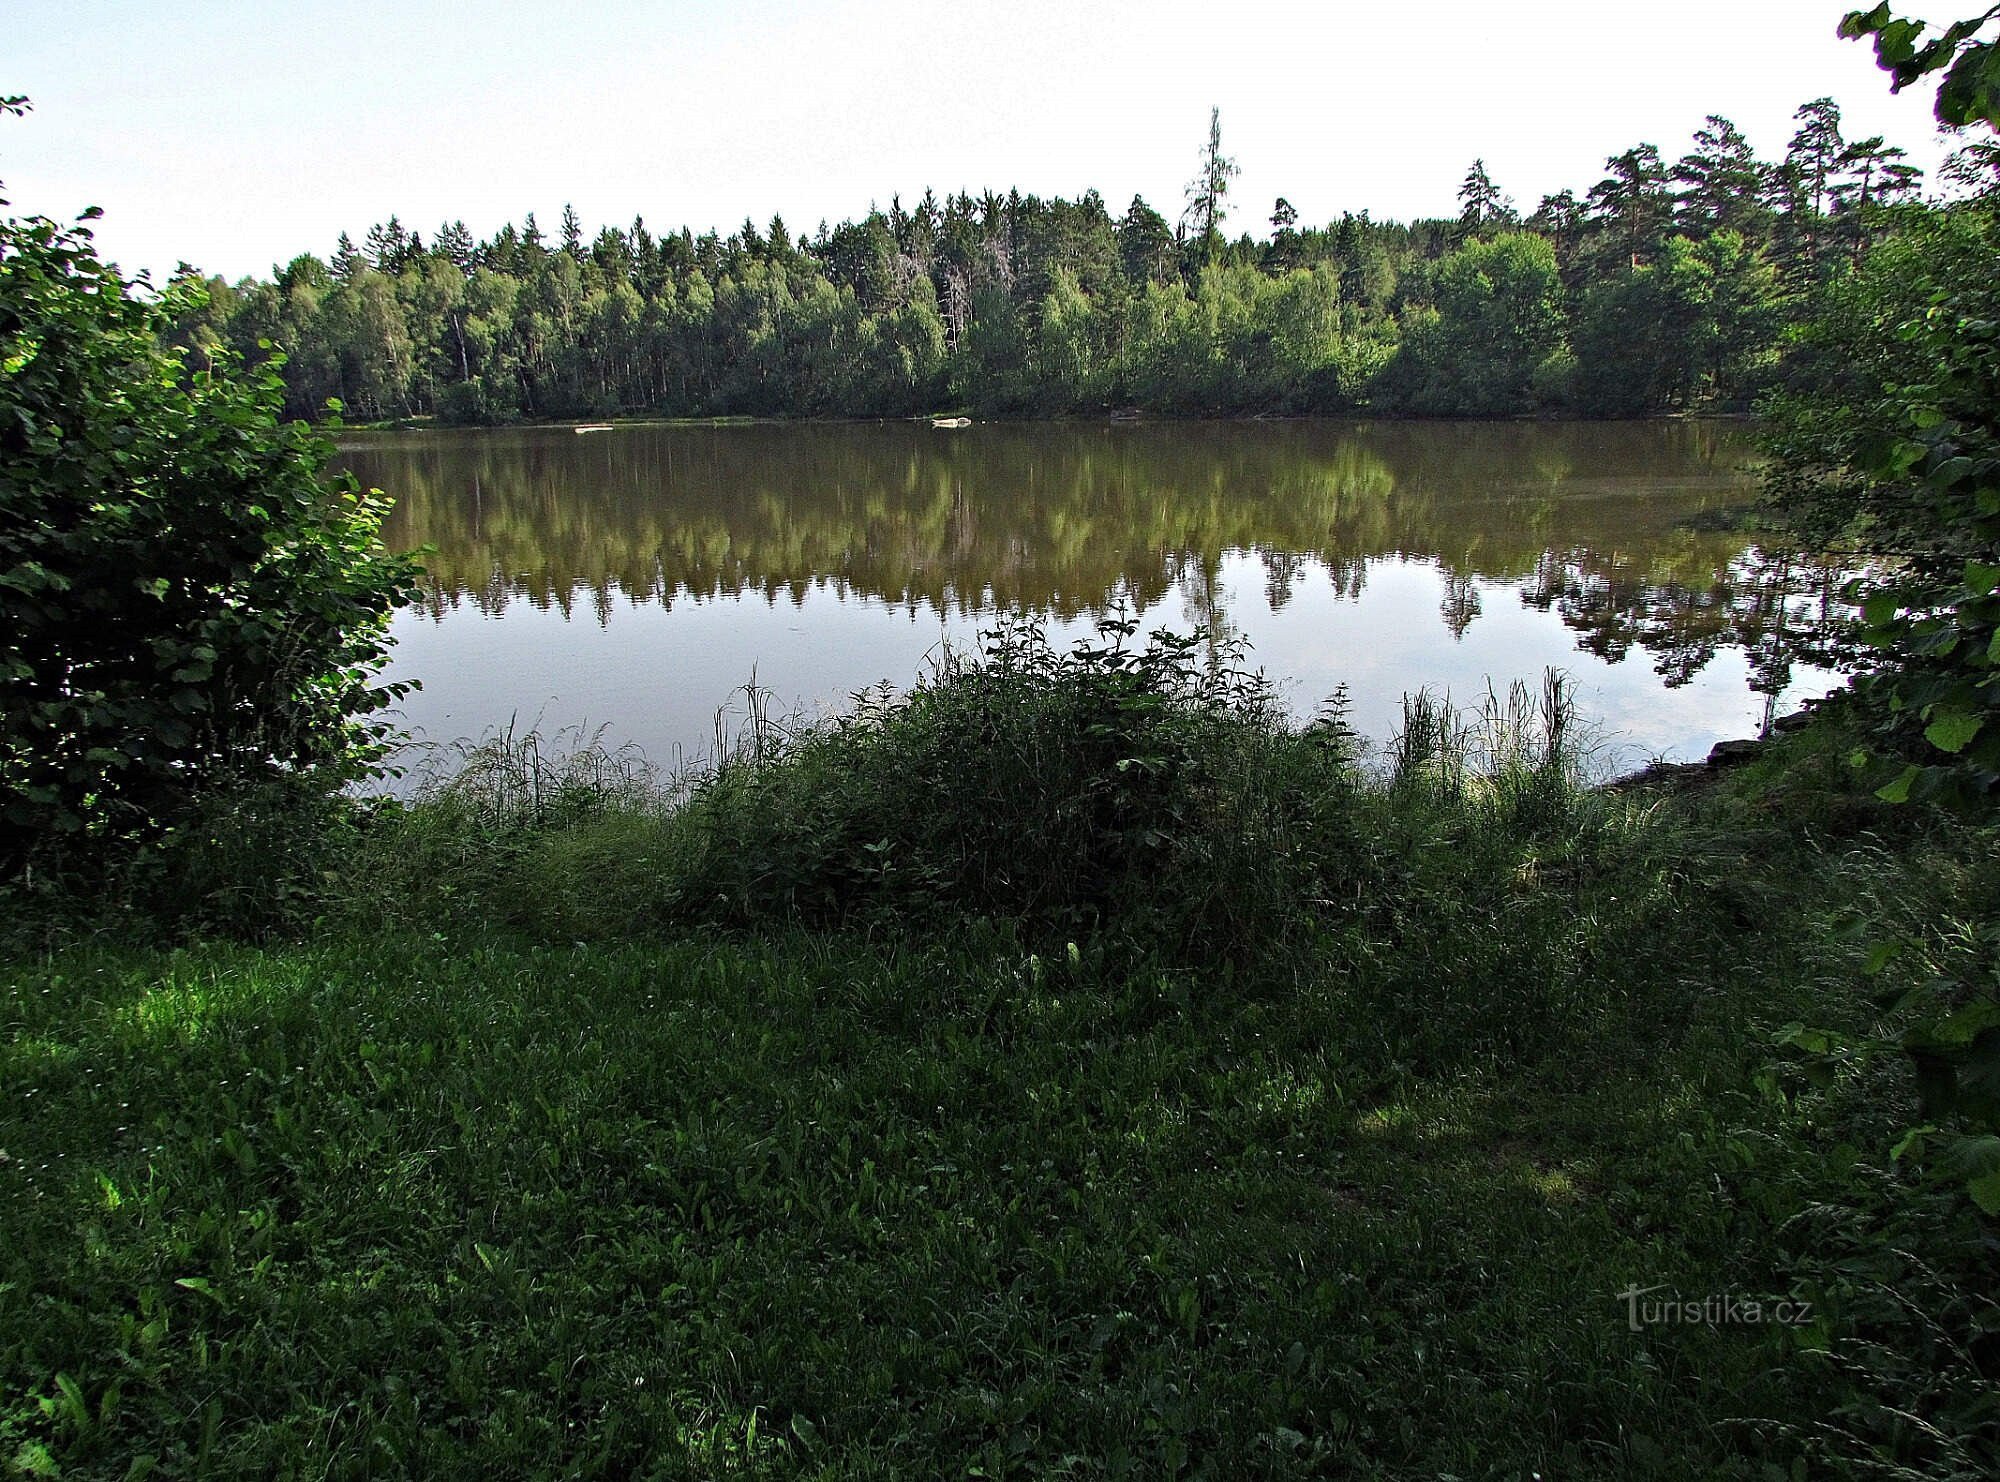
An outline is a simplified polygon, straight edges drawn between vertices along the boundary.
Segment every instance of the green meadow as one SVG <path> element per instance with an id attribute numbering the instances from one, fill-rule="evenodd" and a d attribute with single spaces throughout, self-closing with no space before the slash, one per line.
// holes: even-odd
<path id="1" fill-rule="evenodd" d="M 1881 994 L 1979 949 L 1953 932 L 1995 888 L 1991 827 L 1881 802 L 1851 783 L 1835 717 L 1740 769 L 1591 789 L 1560 683 L 1462 716 L 1419 696 L 1387 755 L 1363 756 L 1334 709 L 1305 728 L 1286 722 L 1257 683 L 1184 644 L 1134 649 L 1118 637 L 1072 657 L 1018 633 L 889 703 L 795 734 L 766 721 L 716 770 L 670 782 L 603 751 L 555 756 L 525 737 L 468 754 L 407 802 L 327 819 L 283 794 L 244 798 L 82 907 L 21 913 L 0 986 L 0 1448 L 19 1474 L 57 1476 L 1109 1476 L 1744 1477 L 1981 1475 L 1992 1446 L 1990 1248 L 1975 1210 L 1889 1161 L 1914 1094 L 1901 1058 L 1802 1059 L 1796 1022 L 1864 1035 L 1884 1027 Z M 1885 967 L 1869 943 L 1908 943 Z"/>

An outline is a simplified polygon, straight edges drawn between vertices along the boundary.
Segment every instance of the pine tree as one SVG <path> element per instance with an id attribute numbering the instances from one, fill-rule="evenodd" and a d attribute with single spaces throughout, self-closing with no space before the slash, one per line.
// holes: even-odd
<path id="1" fill-rule="evenodd" d="M 410 240 L 396 215 L 392 214 L 387 223 L 371 227 L 366 237 L 369 256 L 378 269 L 392 276 L 399 272 L 410 253 Z"/>
<path id="2" fill-rule="evenodd" d="M 1142 286 L 1149 282 L 1165 282 L 1177 276 L 1174 266 L 1174 238 L 1163 217 L 1146 203 L 1141 196 L 1136 195 L 1114 230 L 1123 274 L 1133 285 Z"/>
<path id="3" fill-rule="evenodd" d="M 1638 256 L 1653 249 L 1671 220 L 1672 202 L 1666 187 L 1668 175 L 1656 146 L 1645 143 L 1606 160 L 1607 177 L 1592 188 L 1585 199 L 1590 222 L 1614 233 L 1622 251 Z"/>
<path id="4" fill-rule="evenodd" d="M 1187 210 L 1183 219 L 1196 233 L 1205 257 L 1213 258 L 1219 239 L 1219 228 L 1227 213 L 1225 203 L 1230 181 L 1240 172 L 1237 163 L 1221 153 L 1219 108 L 1212 107 L 1208 137 L 1202 151 L 1200 172 L 1186 188 Z"/>
<path id="5" fill-rule="evenodd" d="M 462 218 L 441 226 L 434 237 L 434 250 L 469 277 L 474 268 L 476 257 L 475 240 Z"/>
<path id="6" fill-rule="evenodd" d="M 1466 233 L 1475 233 L 1488 226 L 1510 220 L 1513 216 L 1512 203 L 1492 181 L 1482 159 L 1475 159 L 1457 195 L 1461 204 L 1460 225 Z"/>
<path id="7" fill-rule="evenodd" d="M 1698 234 L 1729 228 L 1751 234 L 1768 216 L 1762 202 L 1769 173 L 1737 126 L 1725 117 L 1710 114 L 1693 138 L 1694 148 L 1676 164 L 1672 178 L 1680 188 L 1677 206 L 1682 226 Z"/>
<path id="8" fill-rule="evenodd" d="M 1886 204 L 1914 193 L 1920 186 L 1923 171 L 1906 163 L 1908 151 L 1886 144 L 1880 135 L 1848 144 L 1842 151 L 1839 161 L 1842 178 L 1832 188 L 1833 209 L 1843 211 L 1879 203 Z"/>
<path id="9" fill-rule="evenodd" d="M 1838 183 L 1841 159 L 1846 147 L 1841 132 L 1841 117 L 1838 105 L 1830 98 L 1820 98 L 1802 106 L 1794 115 L 1800 125 L 1790 144 L 1786 161 L 1796 172 L 1806 204 L 1815 216 L 1826 216 Z"/>
<path id="10" fill-rule="evenodd" d="M 331 263 L 332 273 L 336 280 L 343 282 L 348 281 L 360 267 L 365 265 L 365 261 L 348 234 L 344 230 L 340 235 Z"/>

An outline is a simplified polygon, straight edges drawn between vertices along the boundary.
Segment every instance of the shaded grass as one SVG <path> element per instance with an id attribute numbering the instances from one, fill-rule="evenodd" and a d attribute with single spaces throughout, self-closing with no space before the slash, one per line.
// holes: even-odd
<path id="1" fill-rule="evenodd" d="M 210 946 L 168 957 L 79 949 L 18 978 L 10 1002 L 5 1371 L 10 1392 L 51 1397 L 69 1375 L 88 1415 L 10 1410 L 10 1428 L 83 1472 L 121 1473 L 135 1454 L 177 1471 L 698 1473 L 734 1460 L 843 1475 L 949 1471 L 1287 1475 L 1335 1465 L 1383 1472 L 1549 1467 L 1646 1473 L 1732 1453 L 1722 1399 L 1767 1363 L 1754 1334 L 1625 1333 L 1613 1293 L 1632 1280 L 1731 1290 L 1707 1084 L 1686 1072 L 1568 1083 L 1547 1068 L 1423 1079 L 1349 1027 L 1354 1006 L 1334 983 L 1312 984 L 1280 1008 L 1231 1002 L 1171 976 L 1110 981 L 991 942 L 910 951 L 811 939 L 560 950 L 499 938 L 397 938 L 265 951 Z"/>
<path id="2" fill-rule="evenodd" d="M 942 675 L 926 699 L 760 747 L 686 787 L 507 747 L 426 799 L 359 829 L 309 939 L 146 947 L 105 939 L 14 951 L 0 1007 L 0 1459 L 74 1475 L 435 1476 L 1567 1476 L 1980 1475 L 1993 1455 L 1981 1226 L 1882 1160 L 1911 1100 L 1894 1061 L 1816 1081 L 1774 1059 L 1787 1021 L 1879 1024 L 1857 968 L 1872 929 L 1918 937 L 1994 888 L 1990 833 L 1877 805 L 1843 787 L 1837 739 L 1813 735 L 1692 802 L 1582 791 L 1555 707 L 1496 700 L 1500 743 L 1472 746 L 1435 710 L 1423 756 L 1369 776 L 1333 721 L 1307 735 L 1277 724 L 1240 676 L 1111 647 L 1079 669 L 1044 655 Z M 1625 1289 L 1810 1301 L 1806 1325 L 1626 1324 Z M 1222 868 L 1246 837 L 1268 856 L 1242 875 Z M 902 870 L 865 864 L 885 838 Z"/>

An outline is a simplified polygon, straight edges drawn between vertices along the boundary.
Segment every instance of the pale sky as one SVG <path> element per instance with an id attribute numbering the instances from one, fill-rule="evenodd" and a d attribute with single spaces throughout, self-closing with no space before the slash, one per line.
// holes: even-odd
<path id="1" fill-rule="evenodd" d="M 480 238 L 532 210 L 551 234 L 571 202 L 591 234 L 603 223 L 724 230 L 782 212 L 795 235 L 934 188 L 1073 196 L 1096 187 L 1116 215 L 1136 192 L 1175 220 L 1214 106 L 1221 107 L 1224 151 L 1240 163 L 1228 229 L 1265 235 L 1274 197 L 1285 195 L 1311 225 L 1366 208 L 1379 218 L 1456 214 L 1456 191 L 1475 155 L 1526 212 L 1547 192 L 1593 185 L 1607 155 L 1650 141 L 1672 162 L 1710 111 L 1733 117 L 1765 158 L 1783 154 L 1798 104 L 1828 94 L 1843 106 L 1849 138 L 1882 133 L 1929 170 L 1941 158 L 1924 89 L 1892 98 L 1867 46 L 1833 36 L 1846 0 L 1321 3 L 1184 4 L 1174 0 L 958 0 L 657 0 L 490 0 L 456 5 L 407 0 L 179 0 L 0 0 L 0 94 L 29 94 L 36 111 L 0 122 L 0 176 L 13 211 L 64 217 L 100 205 L 99 244 L 129 271 L 169 272 L 180 259 L 236 279 L 363 232 L 393 213 L 428 239 L 441 220 L 462 217 Z M 1915 4 L 1900 8 L 1935 19 L 1959 10 Z"/>

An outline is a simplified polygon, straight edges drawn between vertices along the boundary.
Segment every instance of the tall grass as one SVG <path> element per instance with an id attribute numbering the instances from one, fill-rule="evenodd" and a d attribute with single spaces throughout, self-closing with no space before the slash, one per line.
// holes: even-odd
<path id="1" fill-rule="evenodd" d="M 1608 806 L 1588 793 L 1572 690 L 1553 672 L 1537 692 L 1517 684 L 1466 715 L 1426 692 L 1411 697 L 1384 774 L 1365 766 L 1338 694 L 1307 724 L 1295 722 L 1240 647 L 1156 631 L 1114 617 L 1088 642 L 1060 651 L 1026 622 L 998 626 L 975 652 L 944 650 L 908 694 L 864 693 L 846 713 L 815 720 L 777 716 L 754 679 L 718 723 L 715 753 L 705 766 L 665 777 L 593 737 L 574 736 L 567 750 L 509 731 L 455 755 L 377 835 L 358 876 L 371 913 L 469 910 L 563 940 L 789 924 L 922 932 L 947 923 L 1000 922 L 1035 943 L 1105 942 L 1221 965 L 1306 947 L 1352 915 L 1392 909 L 1399 888 L 1428 888 L 1438 869 L 1418 857 L 1440 843 L 1506 881 L 1566 836 L 1590 833 Z"/>
<path id="2" fill-rule="evenodd" d="M 486 857 L 486 901 L 537 927 L 594 936 L 700 925 L 871 923 L 917 926 L 944 918 L 1006 920 L 1034 936 L 1065 940 L 1111 931 L 1190 952 L 1237 956 L 1285 937 L 1343 864 L 1337 844 L 1358 779 L 1351 736 L 1336 713 L 1296 728 L 1241 655 L 1163 633 L 1140 641 L 1131 621 L 1112 621 L 1093 642 L 1059 653 L 1029 624 L 1002 626 L 973 654 L 945 651 L 908 695 L 864 694 L 846 714 L 810 723 L 776 719 L 753 680 L 734 732 L 719 719 L 716 755 L 707 769 L 663 781 L 595 745 L 559 754 L 530 736 L 500 735 L 461 757 L 459 771 L 420 793 L 384 842 L 393 860 L 363 874 L 425 888 L 395 861 L 421 859 L 428 878 L 441 856 Z"/>
<path id="3" fill-rule="evenodd" d="M 1546 669 L 1538 691 L 1516 678 L 1503 696 L 1489 684 L 1479 708 L 1468 713 L 1453 706 L 1448 692 L 1441 696 L 1427 689 L 1403 697 L 1403 722 L 1389 746 L 1390 778 L 1395 785 L 1462 795 L 1469 791 L 1498 795 L 1543 786 L 1559 798 L 1585 783 L 1592 755 L 1577 714 L 1573 682 L 1562 670 Z"/>
<path id="4" fill-rule="evenodd" d="M 486 831 L 564 827 L 608 812 L 653 806 L 663 792 L 658 772 L 634 745 L 613 749 L 603 745 L 604 728 L 560 730 L 545 738 L 537 729 L 519 730 L 512 723 L 479 740 L 463 741 L 429 751 L 412 777 L 416 807 L 455 817 L 471 828 Z"/>

